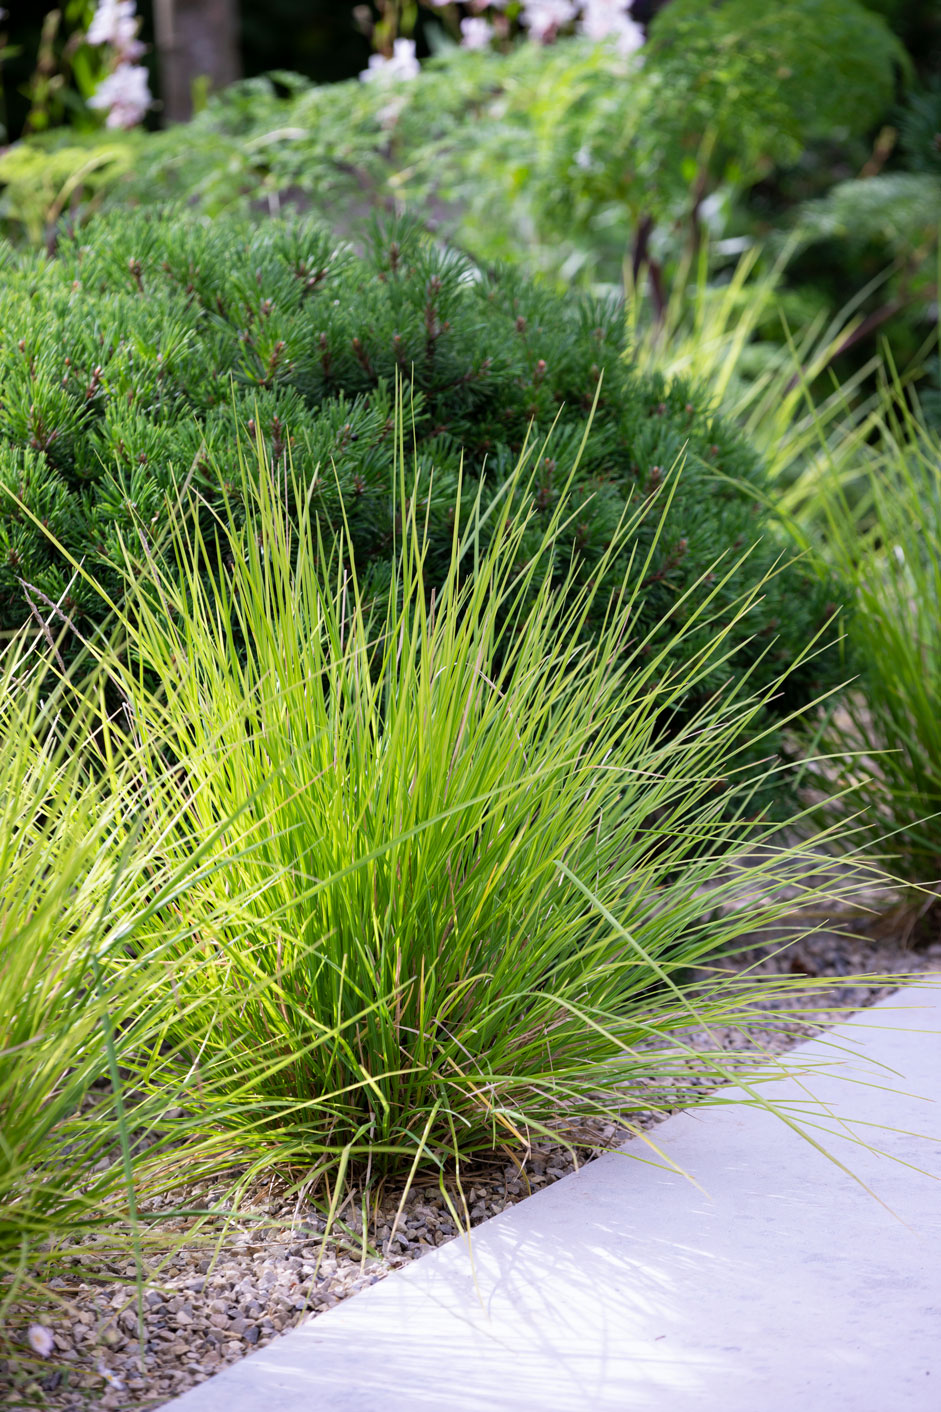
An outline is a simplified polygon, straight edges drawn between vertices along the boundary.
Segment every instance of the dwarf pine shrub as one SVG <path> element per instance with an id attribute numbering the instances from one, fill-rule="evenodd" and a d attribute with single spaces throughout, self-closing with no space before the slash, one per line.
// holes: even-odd
<path id="1" fill-rule="evenodd" d="M 184 484 L 201 492 L 205 506 L 240 511 L 240 458 L 260 440 L 272 465 L 288 467 L 311 489 L 314 509 L 327 536 L 346 516 L 360 571 L 380 593 L 396 548 L 397 520 L 393 481 L 395 383 L 400 378 L 429 529 L 429 581 L 448 565 L 462 464 L 467 494 L 483 476 L 487 497 L 499 489 L 528 440 L 535 449 L 533 498 L 543 516 L 554 511 L 591 424 L 574 481 L 564 552 L 577 558 L 583 583 L 604 554 L 622 514 L 650 503 L 629 551 L 648 560 L 640 628 L 670 635 L 710 598 L 701 626 L 684 640 L 684 653 L 734 614 L 741 594 L 773 569 L 760 607 L 732 635 L 735 671 L 752 671 L 756 690 L 778 677 L 823 628 L 837 601 L 834 589 L 794 564 L 765 507 L 763 467 L 736 433 L 685 383 L 635 374 L 625 356 L 623 311 L 617 303 L 556 295 L 508 271 L 486 270 L 400 226 L 376 229 L 369 253 L 359 256 L 312 223 L 267 220 L 259 226 L 178 215 L 159 218 L 131 213 L 92 223 L 60 242 L 55 258 L 4 252 L 0 308 L 0 626 L 8 629 L 52 610 L 84 635 L 104 615 L 100 598 L 84 574 L 119 596 L 121 543 L 138 547 L 142 567 L 159 544 L 166 506 Z M 830 676 L 829 658 L 818 656 L 795 671 L 780 698 L 782 712 L 808 700 Z M 627 549 L 609 572 L 614 589 L 627 569 Z"/>

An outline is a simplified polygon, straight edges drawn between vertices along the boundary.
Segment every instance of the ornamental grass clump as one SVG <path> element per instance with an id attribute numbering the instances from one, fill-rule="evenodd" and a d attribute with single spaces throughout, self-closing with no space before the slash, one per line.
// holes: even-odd
<path id="1" fill-rule="evenodd" d="M 530 476 L 513 475 L 498 498 L 457 499 L 447 568 L 431 582 L 434 486 L 399 469 L 398 526 L 387 593 L 369 598 L 354 566 L 348 537 L 325 541 L 315 511 L 317 489 L 266 464 L 260 428 L 258 471 L 240 482 L 237 515 L 188 496 L 170 515 L 174 570 L 151 557 L 143 577 L 128 549 L 121 651 L 107 666 L 147 774 L 172 772 L 180 803 L 159 844 L 162 866 L 172 872 L 198 840 L 207 840 L 203 875 L 152 924 L 179 1014 L 167 1031 L 200 1080 L 192 1104 L 261 1170 L 272 1167 L 335 1193 L 346 1177 L 412 1171 L 507 1145 L 521 1152 L 545 1137 L 566 1140 L 590 1119 L 692 1099 L 690 1067 L 719 1081 L 731 1072 L 719 1038 L 694 1051 L 684 1033 L 692 1025 L 729 1024 L 746 1013 L 757 983 L 721 975 L 692 987 L 690 968 L 787 911 L 782 884 L 821 902 L 819 841 L 805 852 L 779 848 L 770 827 L 747 821 L 749 798 L 764 782 L 743 761 L 765 703 L 740 676 L 667 734 L 661 726 L 718 672 L 766 587 L 760 581 L 735 602 L 734 625 L 720 605 L 739 564 L 716 564 L 708 588 L 679 599 L 687 612 L 665 644 L 644 628 L 641 606 L 652 554 L 638 549 L 636 518 L 617 526 L 591 583 L 580 585 L 566 530 L 573 511 L 562 500 L 541 529 Z M 110 951 L 115 977 L 148 945 L 138 931 L 126 951 Z M 729 817 L 724 785 L 741 774 L 740 808 Z M 607 569 L 627 551 L 628 575 L 613 592 Z M 105 729 L 108 751 L 124 749 L 124 728 Z M 583 628 L 594 611 L 602 626 L 589 637 Z M 684 633 L 705 645 L 680 652 Z"/>
<path id="2" fill-rule="evenodd" d="M 132 870 L 123 869 L 120 845 L 111 850 L 116 820 L 96 811 L 79 767 L 78 722 L 65 729 L 57 718 L 55 689 L 16 642 L 0 656 L 0 1102 L 0 1275 L 9 1276 L 48 1237 L 94 1227 L 108 1198 L 123 1188 L 118 1112 L 121 1095 L 100 1090 L 109 1080 L 107 1048 L 119 1026 L 129 1025 L 135 1042 L 149 1025 L 134 1018 L 134 1010 L 147 994 L 145 976 L 127 971 L 119 988 L 103 987 L 96 972 L 111 924 L 109 901 L 126 892 Z"/>
<path id="3" fill-rule="evenodd" d="M 181 1169 L 197 1171 L 204 1156 L 214 1171 L 222 1158 L 211 1156 L 212 1132 L 178 1123 L 168 1136 L 167 1115 L 188 1098 L 193 1073 L 167 1040 L 168 1022 L 180 1011 L 167 989 L 165 944 L 185 955 L 187 944 L 172 924 L 171 904 L 203 864 L 204 842 L 194 838 L 173 872 L 162 869 L 158 840 L 175 818 L 166 774 L 145 781 L 128 747 L 119 759 L 101 753 L 95 742 L 95 706 L 83 709 L 72 687 L 57 678 L 54 662 L 45 666 L 20 636 L 0 653 L 0 1332 L 10 1302 L 46 1298 L 48 1280 L 68 1268 L 77 1244 L 94 1233 L 102 1256 L 140 1253 L 139 1200 L 153 1190 L 167 1191 L 176 1184 Z M 160 915 L 165 937 L 155 938 L 151 921 Z M 202 918 L 200 936 L 210 935 L 212 920 Z M 148 946 L 133 945 L 140 928 Z"/>
<path id="4" fill-rule="evenodd" d="M 101 618 L 100 600 L 72 568 L 77 561 L 114 597 L 122 592 L 120 546 L 159 541 L 168 506 L 184 484 L 199 490 L 204 514 L 226 502 L 240 514 L 239 450 L 260 436 L 273 466 L 291 465 L 309 494 L 310 512 L 328 538 L 345 522 L 358 573 L 377 592 L 388 586 L 398 527 L 393 478 L 393 387 L 400 377 L 427 507 L 426 586 L 430 592 L 446 578 L 460 468 L 465 498 L 498 496 L 527 439 L 554 434 L 533 478 L 531 535 L 539 535 L 555 512 L 576 451 L 585 441 L 562 530 L 565 572 L 550 570 L 574 593 L 603 571 L 607 588 L 621 582 L 634 554 L 648 566 L 637 592 L 638 629 L 656 651 L 669 642 L 677 666 L 703 648 L 711 628 L 697 612 L 706 598 L 736 648 L 729 671 L 748 673 L 771 715 L 785 715 L 835 681 L 833 654 L 801 655 L 841 603 L 840 590 L 799 565 L 767 508 L 764 467 L 693 385 L 634 372 L 625 354 L 623 310 L 617 303 L 554 295 L 511 272 L 487 270 L 399 225 L 378 229 L 365 256 L 343 248 L 316 224 L 266 221 L 260 228 L 225 220 L 116 214 L 61 239 L 54 259 L 6 251 L 0 314 L 0 626 L 14 627 L 57 604 L 60 623 L 84 638 Z M 683 707 L 691 718 L 720 681 L 691 674 L 697 688 Z M 735 604 L 757 578 L 764 590 L 744 625 Z M 601 598 L 588 607 L 586 633 L 602 631 Z M 609 551 L 625 513 L 634 529 Z"/>
<path id="5" fill-rule="evenodd" d="M 818 783 L 825 800 L 821 815 L 832 820 L 831 789 L 852 787 L 871 848 L 888 856 L 892 869 L 911 886 L 912 918 L 936 908 L 941 877 L 941 489 L 941 440 L 907 404 L 901 388 L 887 383 L 875 423 L 880 435 L 852 500 L 835 474 L 820 501 L 824 549 L 854 585 L 855 603 L 850 639 L 860 676 L 839 710 L 828 712 L 820 747 L 831 759 Z"/>
<path id="6" fill-rule="evenodd" d="M 40 650 L 23 632 L 0 648 L 0 1376 L 35 1373 L 41 1348 L 25 1355 L 14 1334 L 37 1307 L 62 1317 L 63 1288 L 81 1267 L 106 1280 L 136 1264 L 139 1290 L 145 1273 L 200 1216 L 220 1214 L 180 1200 L 180 1189 L 250 1162 L 250 1147 L 240 1147 L 206 1113 L 213 1073 L 173 1042 L 173 1026 L 187 1022 L 184 995 L 198 984 L 189 971 L 204 965 L 203 949 L 224 917 L 226 944 L 236 945 L 242 924 L 241 899 L 215 889 L 212 915 L 181 899 L 190 887 L 219 864 L 217 829 L 194 834 L 176 774 L 151 752 L 136 748 L 126 730 L 116 751 L 102 721 L 110 668 L 90 671 L 87 659 L 67 674 L 50 624 Z M 272 895 L 266 913 L 274 926 L 279 904 Z M 223 822 L 229 837 L 236 818 Z M 156 1218 L 150 1201 L 161 1198 Z"/>

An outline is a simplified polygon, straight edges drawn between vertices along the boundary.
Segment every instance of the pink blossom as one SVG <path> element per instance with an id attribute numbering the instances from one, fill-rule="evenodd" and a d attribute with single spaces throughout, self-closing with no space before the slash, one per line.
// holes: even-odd
<path id="1" fill-rule="evenodd" d="M 480 50 L 488 48 L 493 36 L 493 27 L 486 19 L 478 17 L 469 17 L 461 19 L 461 44 L 463 48 L 471 50 Z"/>
<path id="2" fill-rule="evenodd" d="M 388 58 L 380 54 L 374 54 L 370 56 L 368 67 L 359 74 L 362 81 L 409 79 L 417 76 L 420 71 L 420 66 L 416 57 L 414 40 L 399 38 L 394 41 L 392 56 Z"/>
<path id="3" fill-rule="evenodd" d="M 114 48 L 122 61 L 130 62 L 142 56 L 146 48 L 137 38 L 139 23 L 136 13 L 135 0 L 100 0 L 86 36 L 86 42 L 93 45 L 107 44 Z"/>
<path id="4" fill-rule="evenodd" d="M 131 128 L 142 120 L 151 106 L 152 96 L 149 89 L 147 70 L 142 66 L 121 63 L 102 80 L 93 96 L 89 100 L 90 107 L 107 110 L 106 126 L 110 128 Z"/>

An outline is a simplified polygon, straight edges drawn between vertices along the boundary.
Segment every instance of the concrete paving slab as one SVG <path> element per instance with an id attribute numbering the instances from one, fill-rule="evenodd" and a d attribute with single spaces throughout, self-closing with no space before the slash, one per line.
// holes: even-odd
<path id="1" fill-rule="evenodd" d="M 179 1412 L 596 1412 L 941 1412 L 941 989 L 919 984 L 904 990 L 787 1056 L 800 1061 L 805 1080 L 776 1080 L 764 1090 L 806 1127 L 811 1095 L 840 1116 L 811 1131 L 876 1194 L 871 1195 L 774 1115 L 734 1104 L 679 1114 L 655 1130 L 663 1154 L 698 1181 L 618 1152 L 593 1163 L 474 1230 L 470 1243 L 460 1238 L 297 1329 L 167 1405 Z M 876 1143 L 882 1155 L 857 1144 Z"/>

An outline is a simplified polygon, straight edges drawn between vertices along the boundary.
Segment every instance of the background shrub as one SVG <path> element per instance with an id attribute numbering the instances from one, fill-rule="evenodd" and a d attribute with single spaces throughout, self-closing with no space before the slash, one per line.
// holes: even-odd
<path id="1" fill-rule="evenodd" d="M 923 341 L 932 334 L 940 194 L 937 166 L 938 96 L 930 77 L 936 23 L 906 6 L 863 5 L 857 0 L 794 0 L 772 7 L 736 0 L 707 5 L 670 0 L 651 19 L 642 62 L 576 36 L 545 46 L 525 41 L 506 53 L 441 50 L 411 81 L 315 85 L 297 74 L 280 72 L 247 80 L 218 94 L 193 122 L 158 133 L 118 132 L 85 144 L 71 132 L 43 134 L 0 155 L 0 220 L 16 237 L 49 238 L 63 209 L 80 212 L 103 201 L 146 204 L 177 196 L 214 214 L 226 209 L 277 211 L 290 204 L 318 214 L 341 236 L 358 231 L 365 210 L 405 210 L 479 259 L 505 259 L 560 286 L 621 287 L 623 278 L 648 279 L 659 315 L 690 254 L 702 251 L 720 280 L 729 277 L 729 255 L 773 232 L 796 228 L 791 258 L 786 277 L 793 323 L 858 307 L 861 324 L 835 358 L 841 381 L 866 364 L 878 337 L 890 340 L 897 365 L 919 364 Z"/>
<path id="2" fill-rule="evenodd" d="M 266 196 L 278 202 L 300 200 L 332 221 L 349 222 L 366 201 L 375 207 L 391 201 L 444 221 L 449 232 L 483 258 L 510 257 L 566 280 L 578 271 L 619 284 L 624 251 L 639 240 L 649 247 L 648 222 L 658 227 L 658 258 L 698 219 L 705 196 L 722 189 L 724 202 L 798 161 L 823 136 L 852 149 L 849 161 L 858 168 L 869 150 L 852 144 L 878 126 L 893 102 L 897 76 L 909 63 L 904 49 L 884 22 L 854 0 L 796 0 L 770 8 L 738 0 L 708 6 L 672 0 L 652 19 L 641 65 L 606 45 L 573 38 L 547 46 L 524 42 L 507 53 L 446 50 L 410 82 L 314 85 L 299 75 L 280 72 L 247 80 L 220 93 L 192 123 L 152 135 L 116 135 L 135 156 L 134 164 L 115 163 L 110 174 L 119 199 L 152 204 L 158 192 L 197 200 L 213 211 Z M 32 207 L 36 183 L 15 157 L 0 164 L 0 179 Z M 91 144 L 114 150 L 115 134 Z"/>
<path id="3" fill-rule="evenodd" d="M 671 632 L 710 594 L 713 617 L 729 619 L 743 590 L 788 555 L 763 508 L 763 468 L 737 434 L 683 381 L 635 376 L 624 356 L 623 315 L 618 303 L 560 297 L 505 271 L 485 271 L 399 227 L 378 232 L 370 254 L 358 258 L 317 226 L 269 221 L 258 227 L 139 215 L 100 223 L 61 243 L 54 260 L 7 252 L 0 306 L 0 485 L 0 614 L 9 628 L 52 603 L 82 632 L 100 616 L 100 603 L 45 532 L 117 595 L 119 541 L 158 537 L 167 496 L 187 480 L 212 497 L 238 496 L 239 444 L 260 437 L 274 466 L 292 463 L 313 491 L 322 524 L 336 526 L 341 494 L 359 566 L 381 590 L 394 544 L 392 400 L 395 377 L 404 379 L 419 472 L 435 471 L 426 488 L 430 574 L 448 563 L 459 468 L 498 488 L 528 440 L 537 448 L 552 428 L 551 447 L 539 453 L 534 496 L 540 514 L 552 514 L 599 400 L 575 480 L 565 543 L 589 578 L 624 512 L 658 493 L 666 512 L 645 517 L 633 547 L 650 555 L 641 626 Z M 793 567 L 784 567 L 769 580 L 761 605 L 734 635 L 739 670 L 753 670 L 757 686 L 772 679 L 816 636 L 835 607 L 834 588 Z M 831 669 L 818 660 L 801 668 L 778 704 L 786 710 L 816 691 Z M 707 617 L 686 645 L 692 650 L 714 630 Z M 617 584 L 627 567 L 623 553 L 609 571 Z"/>
<path id="4" fill-rule="evenodd" d="M 857 0 L 793 0 L 771 8 L 737 0 L 708 5 L 673 0 L 642 16 L 650 24 L 642 61 L 574 36 L 546 46 L 525 41 L 503 53 L 443 49 L 413 79 L 400 82 L 315 84 L 293 72 L 250 78 L 216 95 L 194 121 L 154 133 L 118 132 L 85 140 L 70 130 L 40 134 L 0 155 L 0 221 L 16 238 L 49 239 L 63 210 L 81 213 L 103 202 L 152 203 L 177 196 L 211 213 L 294 207 L 318 214 L 341 236 L 359 231 L 365 211 L 403 210 L 482 260 L 504 259 L 565 288 L 574 281 L 591 288 L 648 280 L 658 316 L 692 255 L 702 251 L 720 280 L 729 277 L 729 256 L 772 232 L 798 229 L 790 260 L 786 277 L 794 323 L 858 307 L 861 325 L 836 356 L 838 377 L 848 379 L 871 356 L 876 338 L 888 337 L 898 366 L 916 363 L 932 325 L 938 224 L 937 87 L 931 81 L 932 28 L 901 7 L 864 6 Z"/>

